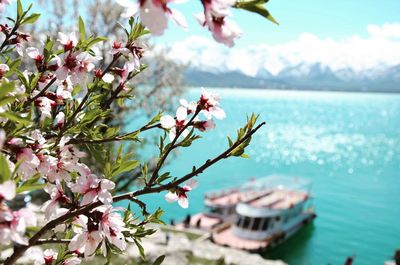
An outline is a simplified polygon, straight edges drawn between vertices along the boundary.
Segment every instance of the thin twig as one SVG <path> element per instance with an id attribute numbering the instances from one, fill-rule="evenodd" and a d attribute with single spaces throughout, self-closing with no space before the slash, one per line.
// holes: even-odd
<path id="1" fill-rule="evenodd" d="M 57 79 L 55 76 L 39 93 L 35 96 L 31 98 L 26 101 L 26 105 L 30 105 L 29 104 L 45 94 L 45 93 L 50 87 L 50 86 L 54 84 L 54 83 Z"/>
<path id="2" fill-rule="evenodd" d="M 141 132 L 149 130 L 155 128 L 162 128 L 160 123 L 154 125 L 148 126 L 144 126 L 141 128 L 132 132 L 120 135 L 112 138 L 108 138 L 95 140 L 78 138 L 79 139 L 70 139 L 68 143 L 66 144 L 96 144 L 110 142 L 119 141 L 123 141 L 132 140 L 130 139 L 125 138 L 131 136 L 129 135 L 134 135 Z"/>
<path id="3" fill-rule="evenodd" d="M 42 239 L 36 240 L 38 241 L 34 244 L 36 245 L 53 244 L 66 244 L 70 243 L 71 240 L 69 239 L 58 239 L 54 238 L 56 239 Z"/>
<path id="4" fill-rule="evenodd" d="M 148 187 L 151 187 L 158 176 L 158 174 L 159 170 L 160 170 L 169 154 L 176 146 L 175 144 L 184 131 L 189 127 L 200 112 L 201 111 L 200 107 L 198 107 L 195 112 L 191 119 L 189 121 L 181 130 L 177 131 L 177 133 L 175 137 L 166 151 L 160 158 L 160 160 L 158 161 L 156 169 L 154 170 L 152 175 L 148 183 L 147 184 Z"/>
<path id="5" fill-rule="evenodd" d="M 113 201 L 116 202 L 126 200 L 130 200 L 135 197 L 147 194 L 157 193 L 174 188 L 186 181 L 200 174 L 205 170 L 222 159 L 229 157 L 230 153 L 247 140 L 266 123 L 262 122 L 257 126 L 247 133 L 226 150 L 216 157 L 212 159 L 208 159 L 205 163 L 198 168 L 175 181 L 171 182 L 167 184 L 155 187 L 149 187 L 147 186 L 142 189 L 137 191 L 115 196 L 113 197 Z M 59 224 L 65 222 L 74 217 L 92 210 L 93 209 L 102 205 L 102 202 L 98 201 L 69 212 L 47 223 L 28 240 L 28 245 L 22 245 L 15 247 L 14 252 L 5 262 L 4 265 L 14 265 L 27 249 L 36 244 L 40 239 L 44 235 Z"/>

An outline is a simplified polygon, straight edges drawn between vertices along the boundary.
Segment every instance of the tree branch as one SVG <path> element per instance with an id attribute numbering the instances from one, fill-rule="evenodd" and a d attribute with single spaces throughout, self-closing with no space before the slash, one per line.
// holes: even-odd
<path id="1" fill-rule="evenodd" d="M 45 92 L 49 89 L 51 85 L 53 85 L 57 78 L 55 76 L 39 93 L 35 96 L 31 98 L 26 101 L 26 105 L 30 105 L 29 104 L 45 94 Z"/>
<path id="2" fill-rule="evenodd" d="M 257 131 L 267 123 L 263 122 L 247 133 L 226 150 L 216 157 L 212 159 L 208 159 L 205 163 L 195 170 L 173 182 L 156 187 L 149 187 L 147 186 L 142 189 L 137 191 L 115 196 L 113 198 L 113 202 L 116 202 L 126 200 L 131 200 L 136 197 L 147 194 L 156 193 L 171 189 L 200 174 L 205 170 L 222 159 L 229 157 L 230 153 L 252 136 Z M 47 223 L 29 239 L 27 246 L 16 246 L 12 255 L 6 259 L 4 265 L 14 265 L 27 249 L 37 244 L 37 243 L 44 234 L 58 225 L 74 217 L 92 210 L 93 209 L 102 205 L 101 201 L 98 201 L 69 212 Z"/>
<path id="3" fill-rule="evenodd" d="M 56 239 L 40 239 L 34 244 L 36 245 L 53 244 L 66 244 L 70 243 L 71 240 L 69 239 L 58 239 L 54 238 Z"/>
<path id="4" fill-rule="evenodd" d="M 149 187 L 151 187 L 158 176 L 158 173 L 165 161 L 169 154 L 176 146 L 175 144 L 184 131 L 191 125 L 193 121 L 201 111 L 200 107 L 197 107 L 196 111 L 192 117 L 189 121 L 181 130 L 177 131 L 175 138 L 174 138 L 169 147 L 166 151 L 160 158 L 160 159 L 157 164 L 157 166 L 153 172 L 153 173 L 147 185 Z"/>

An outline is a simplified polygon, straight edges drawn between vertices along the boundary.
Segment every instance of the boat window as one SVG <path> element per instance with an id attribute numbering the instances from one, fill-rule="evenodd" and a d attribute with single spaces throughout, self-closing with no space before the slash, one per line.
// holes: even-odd
<path id="1" fill-rule="evenodd" d="M 242 225 L 243 228 L 248 228 L 250 224 L 251 218 L 249 217 L 244 217 L 243 227 Z"/>
<path id="2" fill-rule="evenodd" d="M 242 219 L 239 215 L 236 220 L 236 226 L 240 227 L 239 226 Z"/>
<path id="3" fill-rule="evenodd" d="M 211 208 L 210 211 L 212 213 L 219 214 L 223 214 L 223 208 L 217 207 L 213 208 Z"/>
<path id="4" fill-rule="evenodd" d="M 263 220 L 265 221 L 264 222 L 262 226 L 262 230 L 267 230 L 270 222 L 270 220 L 271 219 L 267 218 Z"/>
<path id="5" fill-rule="evenodd" d="M 254 220 L 252 226 L 249 228 L 252 230 L 259 230 L 260 224 L 262 220 L 262 218 L 254 218 Z"/>

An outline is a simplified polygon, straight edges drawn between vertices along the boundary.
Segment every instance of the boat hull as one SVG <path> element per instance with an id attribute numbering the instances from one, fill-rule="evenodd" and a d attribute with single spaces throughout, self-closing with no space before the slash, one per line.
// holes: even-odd
<path id="1" fill-rule="evenodd" d="M 262 240 L 255 240 L 242 238 L 236 235 L 233 231 L 233 225 L 228 225 L 224 227 L 219 230 L 212 232 L 211 239 L 215 244 L 217 244 L 233 248 L 240 249 L 252 252 L 263 252 L 269 248 L 274 247 L 284 242 L 302 228 L 309 224 L 316 218 L 316 214 L 313 212 L 307 212 L 303 214 L 304 218 L 299 219 L 299 221 L 288 227 L 283 230 L 277 231 L 271 234 L 266 238 Z"/>

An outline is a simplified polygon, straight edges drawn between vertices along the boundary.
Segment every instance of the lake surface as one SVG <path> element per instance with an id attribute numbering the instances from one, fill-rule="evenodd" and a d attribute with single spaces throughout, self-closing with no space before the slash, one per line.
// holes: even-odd
<path id="1" fill-rule="evenodd" d="M 265 254 L 266 257 L 283 260 L 292 265 L 304 265 L 343 264 L 347 256 L 356 255 L 356 264 L 379 265 L 393 255 L 395 249 L 400 247 L 400 95 L 386 94 L 280 91 L 246 90 L 216 90 L 222 97 L 221 103 L 227 114 L 227 119 L 217 122 L 217 128 L 203 137 L 189 149 L 183 150 L 170 164 L 166 169 L 178 177 L 190 171 L 193 165 L 200 165 L 207 159 L 215 156 L 227 146 L 226 134 L 235 136 L 236 128 L 244 124 L 247 114 L 253 112 L 261 114 L 261 119 L 267 121 L 267 125 L 253 137 L 252 145 L 247 149 L 251 159 L 234 158 L 223 161 L 198 177 L 199 186 L 189 194 L 190 206 L 187 210 L 182 209 L 176 204 L 169 204 L 164 201 L 163 195 L 149 196 L 145 199 L 153 209 L 159 205 L 166 210 L 165 219 L 181 219 L 188 213 L 195 213 L 203 210 L 203 197 L 205 192 L 243 183 L 253 177 L 262 177 L 273 174 L 283 174 L 310 178 L 313 184 L 314 203 L 318 216 L 312 225 L 301 231 L 290 240 Z M 187 95 L 188 99 L 198 99 L 199 90 L 192 90 Z"/>

